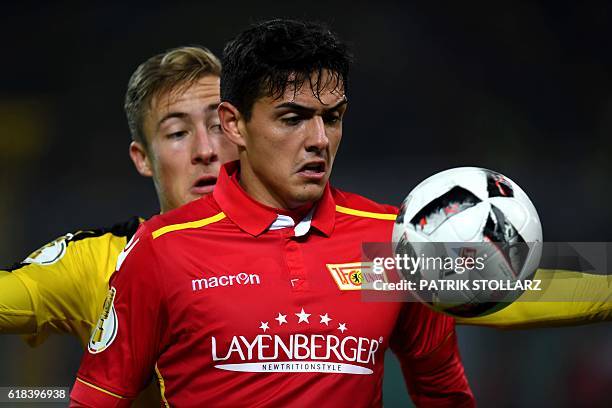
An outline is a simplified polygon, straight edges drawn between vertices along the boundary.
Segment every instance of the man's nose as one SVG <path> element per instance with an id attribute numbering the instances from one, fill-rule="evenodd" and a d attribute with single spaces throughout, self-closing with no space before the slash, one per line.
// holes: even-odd
<path id="1" fill-rule="evenodd" d="M 319 116 L 314 116 L 310 121 L 308 130 L 309 134 L 306 140 L 306 151 L 322 151 L 326 149 L 329 144 L 329 140 L 327 136 L 325 124 L 323 118 Z"/>
<path id="2" fill-rule="evenodd" d="M 192 147 L 192 163 L 195 164 L 199 163 L 208 164 L 218 160 L 218 155 L 216 151 L 215 147 L 211 140 L 210 136 L 207 130 L 203 127 L 198 127 L 196 131 Z"/>

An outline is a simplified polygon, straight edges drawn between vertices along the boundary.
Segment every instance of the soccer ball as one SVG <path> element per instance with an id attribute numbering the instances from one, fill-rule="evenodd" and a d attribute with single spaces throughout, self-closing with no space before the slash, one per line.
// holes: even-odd
<path id="1" fill-rule="evenodd" d="M 463 167 L 443 171 L 428 178 L 415 187 L 403 202 L 393 229 L 395 258 L 412 259 L 411 263 L 405 262 L 398 268 L 401 278 L 414 283 L 412 292 L 418 299 L 435 309 L 455 316 L 468 317 L 482 316 L 500 310 L 520 296 L 525 288 L 524 283 L 533 275 L 539 264 L 541 254 L 542 230 L 539 218 L 535 208 L 526 194 L 516 183 L 499 173 L 487 169 L 472 167 Z"/>

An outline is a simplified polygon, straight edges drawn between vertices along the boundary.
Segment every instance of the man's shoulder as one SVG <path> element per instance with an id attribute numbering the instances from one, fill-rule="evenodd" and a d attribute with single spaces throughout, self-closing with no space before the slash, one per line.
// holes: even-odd
<path id="1" fill-rule="evenodd" d="M 49 242 L 27 256 L 23 261 L 15 263 L 10 267 L 2 270 L 13 271 L 30 266 L 47 267 L 65 271 L 65 267 L 73 264 L 72 261 L 83 260 L 90 262 L 98 261 L 103 264 L 106 256 L 110 256 L 119 251 L 136 232 L 143 219 L 139 217 L 134 216 L 126 220 L 107 227 L 85 228 L 67 233 Z"/>
<path id="2" fill-rule="evenodd" d="M 142 224 L 142 233 L 150 234 L 151 238 L 155 239 L 170 232 L 195 228 L 200 228 L 218 221 L 222 220 L 225 216 L 219 206 L 211 195 L 208 195 L 163 214 L 154 217 Z"/>
<path id="3" fill-rule="evenodd" d="M 388 220 L 395 220 L 396 216 L 398 212 L 398 208 L 392 205 L 379 203 L 358 194 L 345 191 L 332 187 L 331 190 L 336 206 L 336 212 L 350 216 L 354 216 L 379 219 Z"/>

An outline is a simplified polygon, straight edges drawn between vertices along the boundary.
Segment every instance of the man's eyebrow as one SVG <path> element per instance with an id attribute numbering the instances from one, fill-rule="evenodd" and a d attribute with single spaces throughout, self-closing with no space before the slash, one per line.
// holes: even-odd
<path id="1" fill-rule="evenodd" d="M 157 130 L 161 127 L 163 123 L 170 119 L 175 118 L 182 119 L 188 116 L 188 114 L 184 112 L 180 112 L 176 111 L 178 112 L 170 112 L 165 115 L 158 121 L 157 126 Z"/>
<path id="2" fill-rule="evenodd" d="M 157 125 L 157 129 L 159 129 L 165 121 L 166 121 L 173 118 L 183 119 L 189 116 L 187 113 L 178 111 L 174 111 L 176 112 L 170 112 L 163 116 L 159 121 Z M 219 105 L 219 102 L 215 102 L 208 105 L 204 109 L 207 113 L 216 111 Z"/>
<path id="3" fill-rule="evenodd" d="M 315 112 L 317 109 L 310 108 L 294 102 L 286 102 L 276 106 L 275 109 L 279 109 L 288 108 L 300 111 L 309 112 Z M 325 111 L 331 111 L 336 110 L 342 106 L 348 103 L 348 100 L 345 96 L 342 100 L 335 105 L 331 107 L 323 109 Z"/>

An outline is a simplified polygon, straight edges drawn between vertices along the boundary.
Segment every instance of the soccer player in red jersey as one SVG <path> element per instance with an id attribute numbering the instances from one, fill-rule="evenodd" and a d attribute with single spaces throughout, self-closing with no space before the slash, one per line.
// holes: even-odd
<path id="1" fill-rule="evenodd" d="M 384 353 L 389 346 L 399 357 L 411 396 L 417 406 L 458 407 L 475 405 L 458 353 L 453 320 L 418 303 L 364 303 L 358 290 L 346 290 L 333 279 L 334 268 L 358 268 L 363 242 L 389 241 L 396 209 L 331 187 L 328 181 L 342 134 L 342 119 L 347 107 L 346 89 L 350 59 L 344 45 L 331 33 L 318 25 L 275 19 L 252 27 L 239 35 L 225 48 L 219 113 L 224 132 L 238 147 L 240 160 L 223 167 L 213 194 L 145 222 L 121 254 L 100 322 L 93 335 L 72 392 L 72 406 L 127 407 L 145 383 L 152 368 L 158 373 L 165 403 L 170 406 L 305 406 L 324 405 L 380 406 Z"/>

